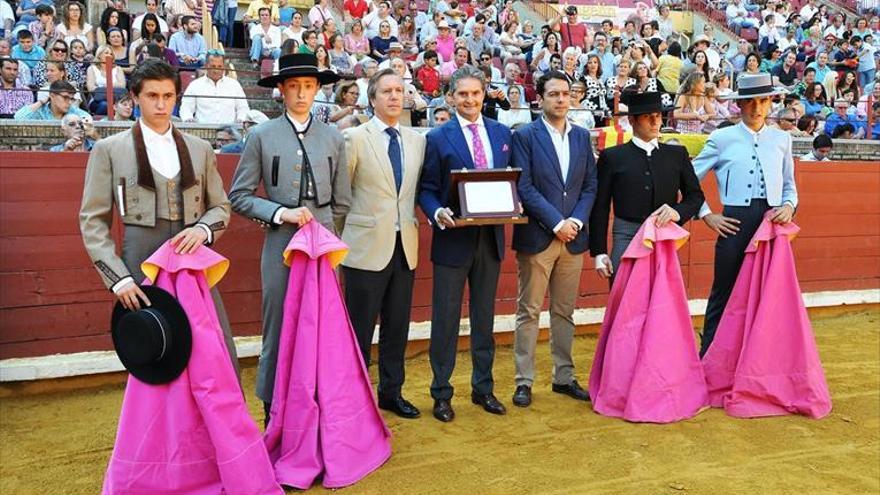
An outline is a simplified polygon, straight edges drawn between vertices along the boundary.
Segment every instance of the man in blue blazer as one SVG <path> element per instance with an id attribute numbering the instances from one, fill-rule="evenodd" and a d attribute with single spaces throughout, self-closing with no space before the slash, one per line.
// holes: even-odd
<path id="1" fill-rule="evenodd" d="M 467 280 L 470 294 L 470 343 L 473 366 L 472 381 L 472 402 L 495 414 L 506 414 L 506 409 L 493 394 L 494 384 L 492 373 L 495 346 L 493 332 L 495 294 L 504 252 L 504 230 L 502 226 L 479 226 L 457 227 L 449 203 L 450 171 L 458 169 L 507 168 L 510 155 L 510 130 L 505 126 L 481 115 L 486 83 L 483 72 L 466 65 L 454 72 L 450 82 L 457 115 L 445 124 L 428 133 L 419 197 L 419 205 L 434 225 L 431 254 L 433 273 L 432 321 L 429 355 L 433 373 L 431 392 L 434 402 L 433 415 L 444 423 L 455 419 L 451 403 L 453 389 L 450 380 L 455 364 L 464 285 Z"/>
<path id="2" fill-rule="evenodd" d="M 714 277 L 706 311 L 701 346 L 701 356 L 705 354 L 711 343 L 744 259 L 744 252 L 768 210 L 773 210 L 772 222 L 785 223 L 791 221 L 798 202 L 790 134 L 765 124 L 772 105 L 772 98 L 780 93 L 773 87 L 769 74 L 743 75 L 738 79 L 738 90 L 724 98 L 737 99 L 741 109 L 742 123 L 712 132 L 699 156 L 693 162 L 695 172 L 701 180 L 709 171 L 714 171 L 723 207 L 722 214 L 713 213 L 705 203 L 698 216 L 719 235 L 715 250 Z"/>
<path id="3" fill-rule="evenodd" d="M 553 359 L 552 390 L 583 401 L 589 400 L 589 394 L 576 382 L 571 351 L 575 327 L 573 316 L 585 251 L 588 245 L 588 232 L 585 228 L 596 196 L 597 172 L 588 130 L 567 123 L 570 95 L 570 84 L 564 73 L 552 70 L 538 79 L 536 89 L 544 116 L 519 129 L 513 136 L 512 166 L 522 169 L 517 191 L 530 222 L 514 226 L 513 249 L 517 251 L 519 286 L 515 339 L 516 389 L 512 399 L 515 406 L 526 407 L 531 404 L 531 391 L 535 375 L 534 364 L 540 314 L 548 287 L 550 292 L 550 310 L 551 354 Z"/>

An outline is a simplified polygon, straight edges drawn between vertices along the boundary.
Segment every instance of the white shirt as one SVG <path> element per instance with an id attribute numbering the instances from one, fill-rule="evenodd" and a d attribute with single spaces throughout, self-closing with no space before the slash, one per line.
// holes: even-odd
<path id="1" fill-rule="evenodd" d="M 282 35 L 288 39 L 292 39 L 296 40 L 299 44 L 303 44 L 302 35 L 306 31 L 304 28 L 300 28 L 298 32 L 294 32 L 291 27 L 285 27 L 283 31 L 282 30 Z M 277 73 L 277 67 L 276 70 Z"/>
<path id="2" fill-rule="evenodd" d="M 140 126 L 143 132 L 144 143 L 146 148 L 151 167 L 167 179 L 173 179 L 180 171 L 179 156 L 172 132 L 173 126 L 170 126 L 164 133 L 160 134 L 154 131 L 142 121 Z"/>
<path id="3" fill-rule="evenodd" d="M 802 7 L 799 13 L 801 18 L 802 22 L 806 22 L 810 20 L 819 10 L 808 3 Z"/>
<path id="4" fill-rule="evenodd" d="M 726 8 L 726 16 L 729 21 L 738 17 L 747 17 L 747 10 L 741 5 L 729 4 Z"/>
<path id="5" fill-rule="evenodd" d="M 252 25 L 249 34 L 251 38 L 259 34 L 263 34 L 265 35 L 262 39 L 262 45 L 263 49 L 269 49 L 280 48 L 281 44 L 281 31 L 278 26 L 272 25 L 265 32 L 261 24 L 259 24 Z"/>
<path id="6" fill-rule="evenodd" d="M 480 114 L 475 122 L 471 122 L 456 114 L 455 118 L 457 119 L 460 126 L 470 154 L 475 164 L 476 161 L 474 157 L 473 142 L 473 134 L 468 126 L 474 123 L 477 124 L 477 132 L 483 144 L 484 153 L 487 163 L 487 168 L 493 168 L 493 158 L 491 144 L 483 119 L 482 113 Z M 438 213 L 445 209 L 441 207 L 436 210 L 433 215 L 436 225 L 442 230 L 446 229 L 438 220 Z"/>
<path id="7" fill-rule="evenodd" d="M 390 63 L 391 63 L 390 59 L 386 59 L 379 63 L 377 70 L 382 70 L 390 67 Z M 413 79 L 408 63 L 405 71 L 404 80 L 407 82 L 414 80 Z"/>
<path id="8" fill-rule="evenodd" d="M 383 21 L 387 21 L 389 23 L 391 30 L 391 36 L 397 37 L 399 33 L 397 21 L 389 14 L 385 19 L 381 19 L 378 14 L 378 9 L 368 13 L 362 18 L 362 22 L 365 28 L 365 33 L 368 38 L 371 39 L 379 34 L 379 29 L 380 25 Z"/>
<path id="9" fill-rule="evenodd" d="M 389 147 L 391 142 L 391 137 L 385 130 L 391 127 L 377 117 L 374 116 L 372 119 L 381 131 L 381 134 L 386 151 Z M 401 127 L 399 123 L 397 123 L 392 127 L 397 130 L 401 159 L 401 165 L 404 165 L 404 150 L 401 132 Z M 400 173 L 404 173 L 402 169 Z"/>
<path id="10" fill-rule="evenodd" d="M 645 151 L 648 157 L 650 157 L 653 151 L 659 148 L 658 140 L 656 138 L 649 141 L 645 141 L 633 135 L 632 140 L 633 144 Z"/>
<path id="11" fill-rule="evenodd" d="M 571 127 L 566 121 L 565 129 L 562 134 L 543 117 L 541 119 L 549 134 L 556 153 L 560 168 L 561 174 L 564 180 L 567 180 L 570 161 L 570 137 Z"/>
<path id="12" fill-rule="evenodd" d="M 285 112 L 285 115 L 289 122 L 293 124 L 294 128 L 298 134 L 304 133 L 308 129 L 312 116 L 311 118 L 311 114 L 304 123 L 301 123 L 288 112 Z M 289 209 L 281 206 L 276 212 L 273 217 L 273 223 L 280 225 L 284 223 L 281 219 L 283 213 Z"/>
<path id="13" fill-rule="evenodd" d="M 369 101 L 367 96 L 368 82 L 367 78 L 361 77 L 363 78 L 359 78 L 355 81 L 359 89 L 359 95 L 356 105 L 362 108 L 367 108 L 369 105 Z"/>
<path id="14" fill-rule="evenodd" d="M 152 169 L 168 179 L 174 178 L 180 171 L 179 157 L 176 144 L 173 137 L 173 126 L 169 125 L 168 130 L 161 134 L 154 131 L 141 120 L 140 125 L 143 135 L 144 143 Z M 121 279 L 111 287 L 111 291 L 115 293 L 130 283 L 134 282 L 133 277 L 128 276 Z M 201 223 L 197 223 L 207 234 L 206 243 L 211 243 L 213 239 L 213 234 L 208 226 Z"/>
<path id="15" fill-rule="evenodd" d="M 814 155 L 815 154 L 811 151 L 800 158 L 801 161 L 831 161 L 831 159 L 827 156 L 825 156 L 820 159 Z"/>
<path id="16" fill-rule="evenodd" d="M 835 35 L 839 39 L 843 38 L 846 31 L 846 27 L 842 24 L 838 27 L 835 27 L 832 25 L 827 26 L 823 33 L 823 38 L 830 33 Z"/>
<path id="17" fill-rule="evenodd" d="M 11 20 L 14 25 L 15 19 L 14 12 L 9 3 L 5 0 L 0 0 L 0 27 L 4 27 L 6 20 Z M 5 33 L 8 35 L 10 33 Z"/>
<path id="18" fill-rule="evenodd" d="M 571 125 L 566 121 L 565 130 L 562 134 L 543 117 L 541 119 L 549 134 L 560 166 L 560 171 L 564 180 L 567 180 L 568 173 L 570 165 L 570 133 L 572 129 Z M 566 220 L 561 220 L 553 229 L 554 234 L 562 228 Z M 567 220 L 571 220 L 577 225 L 579 230 L 583 227 L 583 223 L 578 219 L 571 217 Z"/>
<path id="19" fill-rule="evenodd" d="M 216 124 L 229 124 L 243 121 L 249 109 L 245 94 L 240 84 L 237 80 L 224 76 L 215 83 L 207 75 L 196 79 L 188 86 L 183 96 L 180 108 L 180 118 L 184 121 L 194 120 L 199 123 Z"/>
<path id="20" fill-rule="evenodd" d="M 381 135 L 386 151 L 390 147 L 391 139 L 390 135 L 385 130 L 392 127 L 388 125 L 378 118 L 374 116 L 372 119 L 377 127 L 381 130 Z M 396 123 L 393 128 L 397 130 L 401 164 L 401 180 L 403 179 L 405 154 L 401 132 L 401 127 L 399 123 Z M 398 217 L 395 221 L 395 231 L 400 231 L 399 220 L 399 214 Z M 393 168 L 392 170 L 392 176 L 393 174 Z"/>

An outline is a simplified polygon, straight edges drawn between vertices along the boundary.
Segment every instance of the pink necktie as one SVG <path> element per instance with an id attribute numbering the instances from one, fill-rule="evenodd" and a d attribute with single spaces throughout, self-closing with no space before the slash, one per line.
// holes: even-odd
<path id="1" fill-rule="evenodd" d="M 478 129 L 478 124 L 472 123 L 467 126 L 470 130 L 472 134 L 472 143 L 475 168 L 479 170 L 487 169 L 488 165 L 482 140 L 480 137 Z"/>

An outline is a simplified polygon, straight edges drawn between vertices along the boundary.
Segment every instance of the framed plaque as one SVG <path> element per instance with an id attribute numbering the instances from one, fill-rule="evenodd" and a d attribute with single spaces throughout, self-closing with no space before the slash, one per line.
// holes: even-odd
<path id="1" fill-rule="evenodd" d="M 450 172 L 450 207 L 454 212 L 457 226 L 528 223 L 528 218 L 523 215 L 523 210 L 518 196 L 517 183 L 522 169 L 516 168 L 478 170 L 468 169 L 454 170 Z"/>

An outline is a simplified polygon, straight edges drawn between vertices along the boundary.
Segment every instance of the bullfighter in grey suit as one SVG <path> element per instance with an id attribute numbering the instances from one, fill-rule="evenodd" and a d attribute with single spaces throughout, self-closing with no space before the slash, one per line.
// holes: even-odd
<path id="1" fill-rule="evenodd" d="M 229 194 L 233 210 L 267 228 L 261 259 L 262 289 L 262 345 L 257 378 L 257 395 L 264 403 L 267 424 L 273 391 L 283 307 L 289 276 L 289 268 L 283 264 L 282 252 L 298 228 L 313 218 L 332 231 L 337 231 L 349 209 L 351 193 L 343 136 L 337 131 L 310 116 L 310 108 L 321 85 L 337 82 L 338 76 L 328 71 L 319 71 L 313 54 L 291 54 L 280 57 L 278 74 L 260 80 L 258 85 L 278 88 L 284 97 L 286 113 L 282 116 L 259 125 L 252 130 L 242 153 Z M 266 197 L 257 196 L 256 191 L 262 182 Z"/>
<path id="2" fill-rule="evenodd" d="M 190 254 L 203 245 L 210 245 L 221 237 L 229 224 L 230 207 L 210 144 L 194 136 L 183 133 L 171 124 L 171 110 L 179 93 L 180 82 L 176 70 L 164 62 L 150 61 L 139 66 L 130 77 L 130 91 L 141 110 L 141 117 L 130 129 L 97 142 L 91 152 L 86 170 L 79 222 L 86 250 L 105 284 L 126 308 L 134 310 L 151 303 L 139 286 L 145 278 L 140 265 L 169 239 L 178 253 Z M 230 325 L 216 286 L 211 290 L 232 364 L 238 374 L 238 362 Z M 120 247 L 116 243 L 112 231 L 114 204 L 119 214 L 124 234 Z"/>

